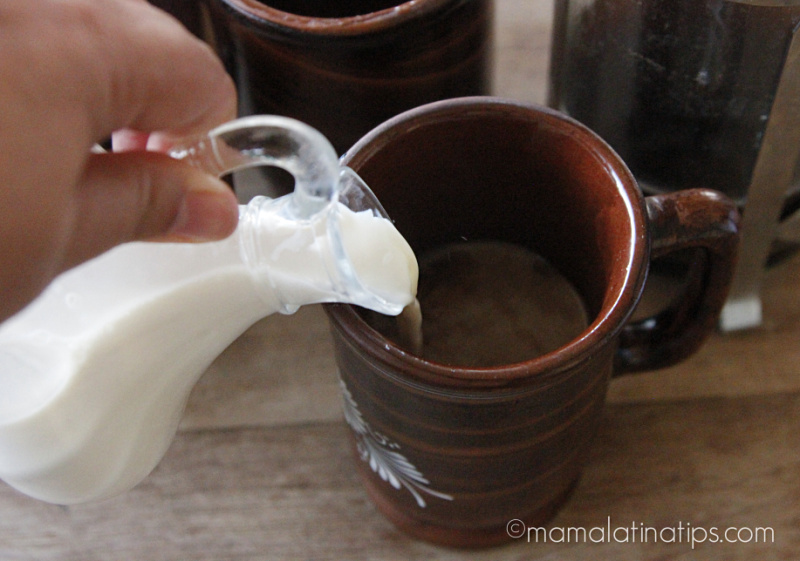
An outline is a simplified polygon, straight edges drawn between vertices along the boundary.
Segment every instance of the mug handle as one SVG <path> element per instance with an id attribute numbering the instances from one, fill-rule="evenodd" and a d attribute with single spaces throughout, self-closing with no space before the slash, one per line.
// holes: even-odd
<path id="1" fill-rule="evenodd" d="M 662 368 L 678 363 L 695 352 L 715 328 L 721 311 L 725 303 L 734 273 L 739 242 L 739 213 L 734 202 L 719 192 L 707 189 L 690 189 L 645 198 L 650 236 L 650 259 L 656 259 L 681 249 L 694 248 L 702 249 L 689 269 L 685 290 L 669 307 L 653 316 L 627 325 L 623 328 L 616 357 L 614 375 Z"/>

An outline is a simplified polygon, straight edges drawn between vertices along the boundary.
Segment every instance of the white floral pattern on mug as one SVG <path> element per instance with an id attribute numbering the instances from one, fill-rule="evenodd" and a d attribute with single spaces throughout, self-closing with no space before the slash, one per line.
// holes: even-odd
<path id="1" fill-rule="evenodd" d="M 357 448 L 363 462 L 367 462 L 372 470 L 383 480 L 396 489 L 404 488 L 408 490 L 422 509 L 428 505 L 422 495 L 424 493 L 445 500 L 453 500 L 453 496 L 433 490 L 429 487 L 430 482 L 404 455 L 399 452 L 401 448 L 399 444 L 390 440 L 380 432 L 374 430 L 362 417 L 358 405 L 344 382 L 340 379 L 340 385 L 344 400 L 344 418 L 355 434 Z"/>

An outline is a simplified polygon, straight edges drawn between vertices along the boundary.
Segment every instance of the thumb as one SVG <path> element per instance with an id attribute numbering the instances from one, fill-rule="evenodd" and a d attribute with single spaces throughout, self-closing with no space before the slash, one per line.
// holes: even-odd
<path id="1" fill-rule="evenodd" d="M 121 243 L 140 240 L 161 241 L 207 241 L 221 239 L 231 234 L 238 224 L 238 205 L 233 191 L 222 181 L 173 158 L 155 152 L 128 152 L 109 154 L 93 154 L 89 159 L 77 191 L 77 205 L 71 239 L 66 249 L 64 269 L 89 259 Z"/>

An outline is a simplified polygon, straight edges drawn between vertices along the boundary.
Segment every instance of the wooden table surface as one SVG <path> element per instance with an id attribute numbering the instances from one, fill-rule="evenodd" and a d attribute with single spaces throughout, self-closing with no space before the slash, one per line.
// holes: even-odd
<path id="1" fill-rule="evenodd" d="M 606 413 L 580 486 L 550 528 L 613 527 L 614 539 L 564 543 L 520 541 L 489 551 L 465 552 L 436 547 L 407 538 L 379 515 L 362 490 L 348 450 L 327 324 L 320 307 L 306 307 L 293 316 L 273 316 L 255 325 L 214 363 L 193 392 L 180 431 L 163 461 L 143 483 L 120 497 L 94 504 L 65 507 L 36 502 L 0 483 L 0 560 L 116 561 L 221 560 L 565 560 L 795 560 L 800 558 L 800 267 L 798 253 L 768 271 L 764 293 L 765 323 L 756 331 L 714 336 L 697 355 L 676 368 L 613 380 Z M 537 102 L 544 102 L 552 11 L 551 0 L 497 0 L 495 94 Z M 690 543 L 678 528 L 738 529 L 738 543 Z M 625 529 L 640 528 L 673 529 L 660 541 L 643 543 Z"/>

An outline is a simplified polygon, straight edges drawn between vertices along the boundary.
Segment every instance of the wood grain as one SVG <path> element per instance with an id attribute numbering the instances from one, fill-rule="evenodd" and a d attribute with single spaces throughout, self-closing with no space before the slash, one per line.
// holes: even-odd
<path id="1" fill-rule="evenodd" d="M 500 549 L 468 553 L 435 547 L 403 536 L 376 512 L 357 481 L 341 421 L 262 429 L 186 431 L 177 438 L 165 459 L 145 482 L 127 494 L 101 503 L 66 507 L 38 503 L 5 487 L 0 489 L 0 559 L 10 561 L 179 560 L 208 561 L 273 559 L 356 560 L 588 560 L 605 559 L 654 561 L 667 559 L 737 561 L 796 559 L 800 546 L 798 515 L 800 485 L 800 394 L 721 398 L 666 403 L 613 405 L 607 409 L 581 482 L 566 507 L 549 526 L 552 538 L 558 541 L 561 529 L 607 527 L 610 516 L 612 537 L 604 543 L 529 543 L 524 539 Z M 774 543 L 697 543 L 693 551 L 687 534 L 673 538 L 678 528 L 729 528 L 772 528 Z M 623 543 L 628 528 L 654 528 L 669 542 Z"/>

